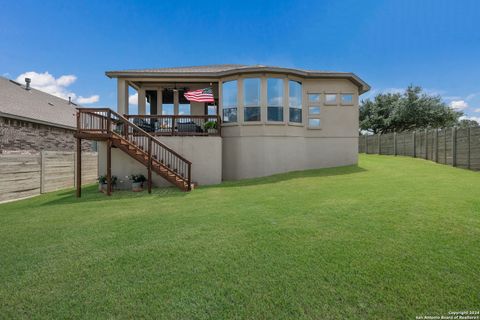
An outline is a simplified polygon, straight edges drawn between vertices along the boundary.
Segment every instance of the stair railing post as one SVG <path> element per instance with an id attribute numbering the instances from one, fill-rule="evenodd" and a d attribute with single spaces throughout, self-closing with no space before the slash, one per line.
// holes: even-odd
<path id="1" fill-rule="evenodd" d="M 175 134 L 175 130 L 176 116 L 174 115 L 172 115 L 172 122 L 171 135 L 174 136 Z"/>
<path id="2" fill-rule="evenodd" d="M 107 113 L 107 134 L 111 135 L 111 110 L 109 109 Z"/>
<path id="3" fill-rule="evenodd" d="M 151 193 L 152 185 L 152 138 L 153 137 L 149 136 L 148 141 L 148 183 L 147 181 L 148 187 L 148 193 Z"/>

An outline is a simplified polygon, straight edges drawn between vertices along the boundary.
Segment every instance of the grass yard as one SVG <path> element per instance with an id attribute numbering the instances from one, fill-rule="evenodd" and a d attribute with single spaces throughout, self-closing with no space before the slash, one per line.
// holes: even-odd
<path id="1" fill-rule="evenodd" d="M 439 165 L 425 160 L 388 156 L 362 155 L 358 166 L 298 172 L 201 188 L 191 193 L 183 193 L 173 189 L 154 190 L 153 195 L 117 192 L 110 198 L 98 193 L 95 187 L 84 188 L 83 199 L 76 199 L 72 190 L 53 193 L 14 203 L 0 205 L 0 318 L 70 318 L 252 319 L 413 319 L 418 315 L 441 315 L 452 311 L 480 309 L 480 173 Z"/>

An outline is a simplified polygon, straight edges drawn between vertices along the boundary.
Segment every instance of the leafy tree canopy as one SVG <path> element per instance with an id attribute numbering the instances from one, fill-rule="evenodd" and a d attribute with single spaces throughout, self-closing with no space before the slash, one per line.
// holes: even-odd
<path id="1" fill-rule="evenodd" d="M 452 109 L 443 101 L 440 96 L 433 95 L 429 95 L 423 91 L 421 87 L 411 85 L 402 93 L 382 93 L 375 96 L 373 100 L 362 100 L 360 108 L 360 129 L 375 133 L 383 133 L 404 131 L 422 129 L 447 127 L 451 126 L 472 124 L 474 123 L 460 122 L 459 119 L 464 113 Z"/>

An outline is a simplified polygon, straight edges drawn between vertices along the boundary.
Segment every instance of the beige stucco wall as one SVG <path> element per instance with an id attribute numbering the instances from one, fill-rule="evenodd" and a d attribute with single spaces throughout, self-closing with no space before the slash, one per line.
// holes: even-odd
<path id="1" fill-rule="evenodd" d="M 202 185 L 219 184 L 222 179 L 222 141 L 220 137 L 160 137 L 158 139 L 184 157 L 192 162 L 192 181 Z M 112 148 L 112 175 L 118 176 L 118 186 L 121 188 L 129 188 L 130 184 L 128 176 L 132 174 L 143 174 L 147 176 L 147 168 L 122 151 L 116 148 Z M 107 146 L 105 142 L 99 142 L 98 146 L 99 162 L 99 175 L 106 174 L 106 168 Z M 152 176 L 153 186 L 166 186 L 171 184 L 153 172 Z"/>
<path id="2" fill-rule="evenodd" d="M 272 175 L 278 173 L 301 170 L 357 164 L 357 146 L 358 138 L 313 138 L 289 136 L 244 136 L 224 138 L 223 157 L 223 180 L 234 180 Z"/>
<path id="3" fill-rule="evenodd" d="M 223 80 L 239 80 L 238 123 L 232 124 L 226 124 L 222 125 L 223 147 L 223 180 L 232 180 L 263 176 L 289 171 L 357 164 L 358 136 L 358 87 L 348 80 L 342 79 L 326 79 L 304 80 L 297 78 L 290 78 L 302 82 L 302 124 L 288 123 L 288 108 L 284 107 L 284 121 L 276 123 L 266 122 L 266 90 L 262 90 L 261 105 L 261 112 L 262 120 L 258 122 L 243 123 L 243 106 L 242 79 L 249 77 L 258 77 L 265 79 L 274 75 L 253 75 L 227 78 Z M 320 102 L 313 104 L 321 107 L 320 115 L 308 115 L 309 103 L 307 97 L 308 93 L 317 93 L 321 94 Z M 353 95 L 353 103 L 349 105 L 342 105 L 340 101 L 340 93 L 348 93 Z M 333 105 L 326 105 L 325 100 L 325 93 L 334 93 L 338 95 L 337 103 Z M 321 128 L 308 128 L 308 121 L 309 117 L 321 119 Z M 286 81 L 284 88 L 284 105 L 288 105 L 288 86 Z"/>

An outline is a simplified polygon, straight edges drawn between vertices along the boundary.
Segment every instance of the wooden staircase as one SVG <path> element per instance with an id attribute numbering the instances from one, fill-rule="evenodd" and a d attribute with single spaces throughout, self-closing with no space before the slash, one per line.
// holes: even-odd
<path id="1" fill-rule="evenodd" d="M 110 181 L 111 177 L 109 165 L 109 160 L 111 163 L 111 147 L 115 147 L 124 152 L 134 159 L 143 164 L 148 170 L 148 174 L 147 183 L 149 192 L 151 192 L 152 178 L 152 172 L 154 172 L 180 189 L 184 191 L 192 191 L 191 172 L 191 162 L 186 159 L 122 116 L 110 109 L 79 108 L 77 115 L 77 130 L 76 139 L 103 140 L 108 142 L 107 166 L 107 180 Z M 111 186 L 107 187 L 111 192 Z"/>

